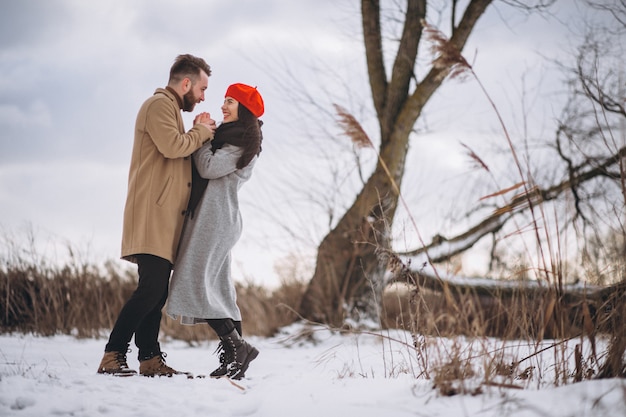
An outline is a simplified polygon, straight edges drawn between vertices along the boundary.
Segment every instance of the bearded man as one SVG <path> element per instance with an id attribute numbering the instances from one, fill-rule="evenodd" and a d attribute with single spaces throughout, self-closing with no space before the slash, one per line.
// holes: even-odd
<path id="1" fill-rule="evenodd" d="M 190 112 L 203 100 L 211 70 L 208 64 L 201 58 L 186 54 L 177 57 L 170 70 L 168 85 L 164 88 L 158 88 L 153 95 L 144 102 L 137 115 L 129 174 L 127 199 L 124 214 L 121 258 L 137 264 L 139 277 L 137 287 L 120 312 L 106 345 L 104 355 L 97 372 L 119 376 L 134 375 L 136 371 L 128 367 L 126 357 L 133 334 L 138 349 L 139 371 L 142 376 L 170 376 L 179 372 L 165 364 L 165 354 L 161 351 L 158 338 L 163 307 L 167 298 L 169 281 L 182 229 L 191 188 L 192 176 L 192 163 L 190 155 L 207 141 L 212 139 L 216 128 L 215 122 L 208 113 L 200 113 L 194 120 L 194 125 L 189 131 L 185 131 L 181 111 Z"/>

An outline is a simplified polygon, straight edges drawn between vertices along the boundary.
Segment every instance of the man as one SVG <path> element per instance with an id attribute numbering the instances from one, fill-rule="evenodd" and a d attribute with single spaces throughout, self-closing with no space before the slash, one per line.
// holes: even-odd
<path id="1" fill-rule="evenodd" d="M 137 288 L 122 309 L 110 335 L 98 373 L 126 376 L 137 373 L 127 366 L 126 357 L 133 334 L 138 351 L 139 373 L 146 376 L 168 376 L 181 373 L 166 365 L 158 340 L 162 310 L 167 298 L 170 275 L 175 257 L 190 193 L 192 177 L 192 163 L 190 155 L 206 141 L 213 138 L 216 125 L 207 112 L 196 116 L 193 127 L 185 133 L 181 111 L 191 112 L 197 103 L 203 101 L 211 70 L 203 59 L 187 54 L 178 56 L 171 68 L 167 87 L 157 89 L 152 97 L 146 100 L 138 112 L 135 128 L 134 142 L 129 173 L 128 191 L 124 214 L 122 245 L 122 259 L 137 263 L 139 279 Z"/>

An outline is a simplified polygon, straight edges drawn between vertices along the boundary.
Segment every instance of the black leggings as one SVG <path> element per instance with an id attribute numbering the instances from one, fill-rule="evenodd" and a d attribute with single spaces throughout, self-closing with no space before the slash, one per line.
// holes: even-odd
<path id="1" fill-rule="evenodd" d="M 120 312 L 105 348 L 106 352 L 112 351 L 127 352 L 133 333 L 135 337 L 135 343 L 138 349 L 138 360 L 144 360 L 149 359 L 161 353 L 158 338 L 162 313 L 161 311 L 167 299 L 169 282 L 172 265 L 168 260 L 153 255 L 141 254 L 136 255 L 139 279 L 137 288 L 126 303 Z"/>
<path id="2" fill-rule="evenodd" d="M 229 318 L 223 319 L 207 319 L 206 321 L 209 325 L 216 333 L 220 337 L 224 336 L 232 332 L 233 329 L 236 329 L 240 336 L 242 336 L 242 328 L 241 321 L 236 321 Z"/>

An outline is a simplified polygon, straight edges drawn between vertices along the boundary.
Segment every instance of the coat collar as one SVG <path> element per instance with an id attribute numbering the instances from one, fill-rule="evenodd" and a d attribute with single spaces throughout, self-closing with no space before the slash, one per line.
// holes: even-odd
<path id="1" fill-rule="evenodd" d="M 174 89 L 169 86 L 166 86 L 164 90 L 160 88 L 155 91 L 155 94 L 160 92 L 168 96 L 171 96 L 171 98 L 175 99 L 178 105 L 179 109 L 183 110 L 183 101 L 182 99 Z"/>

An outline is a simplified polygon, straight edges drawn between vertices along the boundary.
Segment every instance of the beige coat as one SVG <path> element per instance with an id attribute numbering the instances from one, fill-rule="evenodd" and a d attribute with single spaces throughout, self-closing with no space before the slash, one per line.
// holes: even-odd
<path id="1" fill-rule="evenodd" d="M 135 254 L 152 254 L 173 262 L 175 258 L 191 188 L 192 171 L 190 155 L 208 139 L 212 138 L 212 132 L 203 125 L 196 125 L 185 134 L 180 108 L 175 94 L 165 89 L 159 89 L 140 108 L 136 121 L 134 141 L 129 173 L 127 198 L 124 213 L 122 244 L 122 258 L 135 263 Z"/>

